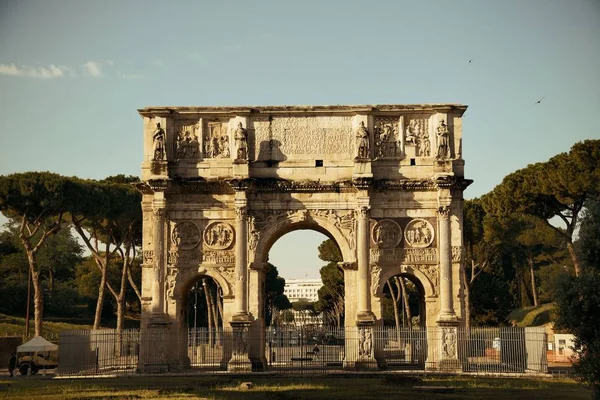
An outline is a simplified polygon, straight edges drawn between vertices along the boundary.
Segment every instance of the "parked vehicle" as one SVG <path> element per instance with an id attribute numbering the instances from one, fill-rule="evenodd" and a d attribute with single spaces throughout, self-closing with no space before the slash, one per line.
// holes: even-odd
<path id="1" fill-rule="evenodd" d="M 19 357 L 17 363 L 17 367 L 21 375 L 27 375 L 29 370 L 31 370 L 31 374 L 36 374 L 39 370 L 44 369 L 52 369 L 56 368 L 58 364 L 57 360 L 57 356 L 56 352 L 46 352 L 44 353 L 36 353 L 27 355 L 23 355 Z"/>

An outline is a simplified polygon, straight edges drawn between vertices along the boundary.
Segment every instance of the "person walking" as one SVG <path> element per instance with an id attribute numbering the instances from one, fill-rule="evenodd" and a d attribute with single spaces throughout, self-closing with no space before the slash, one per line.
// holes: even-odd
<path id="1" fill-rule="evenodd" d="M 13 371 L 15 370 L 16 366 L 16 357 L 14 353 L 11 353 L 11 356 L 8 363 L 9 376 L 12 377 L 13 377 Z"/>
<path id="2" fill-rule="evenodd" d="M 320 350 L 317 343 L 316 342 L 313 348 L 313 354 L 316 360 L 317 358 L 318 360 L 318 357 Z"/>

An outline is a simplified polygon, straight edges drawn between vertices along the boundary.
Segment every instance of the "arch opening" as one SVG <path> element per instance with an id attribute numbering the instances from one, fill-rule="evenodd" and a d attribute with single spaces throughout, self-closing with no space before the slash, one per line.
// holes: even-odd
<path id="1" fill-rule="evenodd" d="M 339 326 L 343 326 L 344 300 L 344 276 L 337 264 L 343 260 L 342 252 L 334 236 L 326 229 L 313 222 L 303 221 L 304 222 L 289 225 L 272 235 L 267 258 L 265 305 L 266 325 L 272 327 L 303 328 L 310 327 L 316 329 L 337 322 Z M 275 297 L 269 290 L 269 284 L 273 278 L 269 271 L 272 266 L 276 268 L 279 278 L 286 281 L 281 297 Z M 278 305 L 286 305 L 282 310 L 272 300 L 281 300 L 282 296 L 286 298 Z"/>
<path id="2" fill-rule="evenodd" d="M 406 273 L 400 273 L 389 277 L 383 284 L 381 301 L 383 325 L 399 329 L 403 328 L 410 329 L 424 328 L 426 323 L 425 290 L 420 280 L 413 275 Z"/>

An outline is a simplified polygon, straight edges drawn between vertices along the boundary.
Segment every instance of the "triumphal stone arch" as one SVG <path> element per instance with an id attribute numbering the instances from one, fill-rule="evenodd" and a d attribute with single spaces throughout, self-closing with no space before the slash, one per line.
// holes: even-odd
<path id="1" fill-rule="evenodd" d="M 265 368 L 264 270 L 270 248 L 280 236 L 297 229 L 312 229 L 323 233 L 336 242 L 341 251 L 345 285 L 345 325 L 359 331 L 355 339 L 346 339 L 345 365 L 354 368 L 375 364 L 379 351 L 373 341 L 373 329 L 382 324 L 381 298 L 386 279 L 401 273 L 412 278 L 424 292 L 424 327 L 438 327 L 444 361 L 449 365 L 456 361 L 456 335 L 465 311 L 461 286 L 463 190 L 467 187 L 462 156 L 462 116 L 467 106 L 448 104 L 417 105 L 208 107 L 150 107 L 138 110 L 143 118 L 144 158 L 142 165 L 143 220 L 142 333 L 147 332 L 147 345 L 142 344 L 141 369 L 148 354 L 160 352 L 171 370 L 186 367 L 186 325 L 184 304 L 191 285 L 201 276 L 211 276 L 223 290 L 223 319 L 232 332 L 232 346 L 224 353 L 223 363 L 230 371 Z M 159 350 L 160 331 L 181 337 L 181 345 Z"/>

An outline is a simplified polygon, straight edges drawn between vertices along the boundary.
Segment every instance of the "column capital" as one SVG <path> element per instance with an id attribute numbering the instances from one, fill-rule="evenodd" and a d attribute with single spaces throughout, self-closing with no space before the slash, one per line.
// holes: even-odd
<path id="1" fill-rule="evenodd" d="M 236 217 L 239 219 L 246 219 L 247 217 L 247 207 L 244 205 L 236 205 L 234 210 L 235 210 Z"/>
<path id="2" fill-rule="evenodd" d="M 371 209 L 370 205 L 359 205 L 356 210 L 357 214 L 360 218 L 368 218 L 369 214 L 369 210 Z"/>
<path id="3" fill-rule="evenodd" d="M 165 215 L 165 209 L 163 208 L 153 208 L 152 210 L 152 214 L 155 218 L 156 219 L 160 219 L 164 217 Z"/>
<path id="4" fill-rule="evenodd" d="M 442 205 L 437 208 L 437 214 L 439 219 L 443 220 L 447 220 L 449 219 L 450 211 L 450 206 L 446 205 Z"/>

